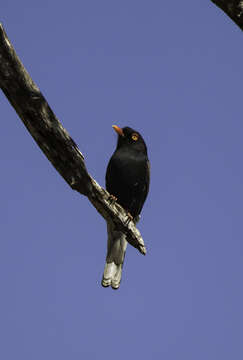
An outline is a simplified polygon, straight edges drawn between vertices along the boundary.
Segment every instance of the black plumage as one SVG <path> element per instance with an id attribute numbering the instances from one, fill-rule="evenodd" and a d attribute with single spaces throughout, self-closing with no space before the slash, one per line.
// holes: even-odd
<path id="1" fill-rule="evenodd" d="M 113 197 L 117 198 L 117 202 L 132 216 L 135 222 L 138 221 L 139 216 L 148 193 L 150 178 L 150 169 L 146 145 L 140 133 L 129 127 L 120 128 L 114 125 L 113 127 L 118 135 L 117 147 L 108 164 L 106 175 L 106 187 L 108 191 Z M 127 243 L 125 234 L 113 228 L 108 223 L 108 240 L 106 264 L 102 281 L 102 285 L 106 287 L 110 285 L 115 289 L 119 288 L 121 277 L 122 269 Z"/>
<path id="2" fill-rule="evenodd" d="M 108 164 L 106 175 L 106 187 L 109 193 L 117 198 L 118 203 L 135 218 L 139 215 L 141 211 L 149 190 L 150 171 L 146 145 L 141 135 L 136 131 L 129 127 L 121 129 L 114 125 L 114 128 L 118 134 L 117 147 Z"/>

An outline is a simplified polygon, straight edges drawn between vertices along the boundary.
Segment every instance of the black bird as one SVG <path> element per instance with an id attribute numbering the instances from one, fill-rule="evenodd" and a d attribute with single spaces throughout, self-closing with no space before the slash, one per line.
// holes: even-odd
<path id="1" fill-rule="evenodd" d="M 150 174 L 150 169 L 146 145 L 141 135 L 136 131 L 129 127 L 125 127 L 122 129 L 115 125 L 112 126 L 118 135 L 117 147 L 108 164 L 106 175 L 106 187 L 108 191 L 117 201 L 133 218 L 137 223 L 141 211 L 149 190 Z M 106 263 L 102 281 L 102 285 L 106 287 L 111 285 L 113 289 L 118 289 L 120 285 L 123 264 L 127 243 L 125 234 L 115 229 L 113 225 L 107 224 L 108 239 Z"/>

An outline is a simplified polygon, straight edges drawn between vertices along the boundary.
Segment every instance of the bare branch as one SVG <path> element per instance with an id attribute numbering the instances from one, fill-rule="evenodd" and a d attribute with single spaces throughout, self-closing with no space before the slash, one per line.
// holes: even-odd
<path id="1" fill-rule="evenodd" d="M 84 157 L 73 140 L 56 117 L 42 94 L 27 72 L 17 55 L 6 34 L 2 25 L 0 23 L 0 87 L 19 116 L 33 138 L 52 164 L 69 185 L 73 189 L 88 197 L 93 205 L 106 221 L 115 223 L 118 229 L 124 232 L 127 236 L 127 241 L 145 255 L 146 251 L 143 240 L 133 221 L 129 221 L 129 217 L 124 209 L 118 204 L 111 201 L 109 193 L 98 184 L 88 173 L 84 161 Z"/>
<path id="2" fill-rule="evenodd" d="M 241 29 L 242 31 L 243 29 L 243 0 L 210 0 L 214 3 L 226 13 Z"/>

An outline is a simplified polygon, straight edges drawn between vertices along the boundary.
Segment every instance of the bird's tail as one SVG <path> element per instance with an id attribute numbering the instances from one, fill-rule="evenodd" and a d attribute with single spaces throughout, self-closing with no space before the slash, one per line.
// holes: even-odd
<path id="1" fill-rule="evenodd" d="M 103 276 L 102 281 L 102 286 L 106 287 L 110 286 L 114 289 L 118 289 L 120 285 L 123 264 L 126 250 L 127 246 L 126 235 L 120 231 L 115 230 L 114 225 L 107 224 L 108 241 L 107 244 L 107 254 L 105 267 Z"/>

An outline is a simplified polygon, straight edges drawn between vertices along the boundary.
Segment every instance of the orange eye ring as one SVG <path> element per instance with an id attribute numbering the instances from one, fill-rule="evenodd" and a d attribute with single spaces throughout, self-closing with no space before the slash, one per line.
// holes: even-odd
<path id="1" fill-rule="evenodd" d="M 138 134 L 134 133 L 132 135 L 132 139 L 133 141 L 137 141 L 139 137 Z"/>

